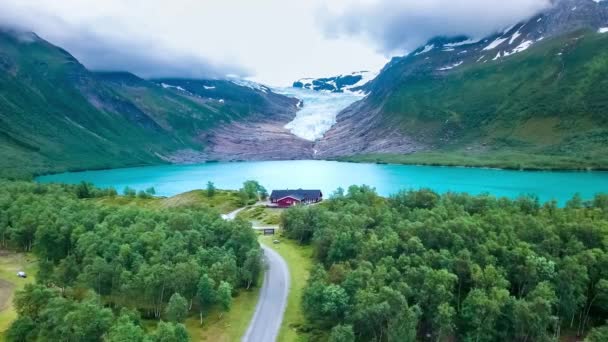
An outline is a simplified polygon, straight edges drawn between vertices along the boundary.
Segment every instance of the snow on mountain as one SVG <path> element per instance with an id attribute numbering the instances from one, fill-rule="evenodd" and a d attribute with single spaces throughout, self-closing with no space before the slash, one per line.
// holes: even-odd
<path id="1" fill-rule="evenodd" d="M 262 92 L 267 93 L 271 91 L 272 90 L 268 87 L 259 83 L 243 79 L 235 78 L 234 78 L 230 80 L 230 81 L 235 84 L 241 86 L 250 88 L 250 89 L 262 91 Z"/>
<path id="2" fill-rule="evenodd" d="M 498 38 L 495 40 L 483 49 L 484 50 L 492 50 L 494 49 L 506 41 L 509 38 Z"/>
<path id="3" fill-rule="evenodd" d="M 328 92 L 336 93 L 351 92 L 359 92 L 361 87 L 376 77 L 377 73 L 366 71 L 359 71 L 348 74 L 324 78 L 303 78 L 293 83 L 293 87 L 297 88 Z"/>
<path id="4" fill-rule="evenodd" d="M 463 61 L 459 61 L 459 62 L 437 69 L 440 71 L 444 71 L 453 69 L 463 64 L 464 63 Z"/>
<path id="5" fill-rule="evenodd" d="M 503 30 L 482 39 L 475 39 L 471 37 L 436 37 L 406 56 L 393 59 L 385 68 L 385 70 L 402 61 L 406 62 L 419 61 L 420 66 L 436 71 L 447 71 L 469 64 L 496 61 L 524 52 L 546 38 L 560 35 L 566 32 L 572 32 L 579 29 L 592 29 L 600 33 L 608 33 L 608 1 L 602 0 L 554 0 L 554 6 L 543 13 L 534 16 L 525 21 L 511 25 Z"/>
<path id="6" fill-rule="evenodd" d="M 426 45 L 421 51 L 415 53 L 414 55 L 418 56 L 419 55 L 424 54 L 428 52 L 429 52 L 435 48 L 434 44 L 428 44 L 430 45 Z"/>
<path id="7" fill-rule="evenodd" d="M 160 85 L 165 89 L 176 89 L 181 91 L 188 92 L 185 89 L 180 86 L 176 86 L 164 83 L 161 82 Z"/>

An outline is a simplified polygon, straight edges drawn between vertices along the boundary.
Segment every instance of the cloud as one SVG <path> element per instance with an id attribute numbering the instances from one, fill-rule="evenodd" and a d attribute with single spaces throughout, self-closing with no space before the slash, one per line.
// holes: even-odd
<path id="1" fill-rule="evenodd" d="M 402 54 L 416 48 L 435 36 L 450 36 L 465 35 L 470 37 L 481 38 L 535 14 L 551 5 L 551 0 L 366 0 L 361 0 L 339 11 L 333 11 L 326 8 L 320 13 L 319 20 L 327 37 L 362 36 L 370 40 L 378 50 L 387 55 Z"/>
<path id="2" fill-rule="evenodd" d="M 231 74 L 250 76 L 255 80 L 274 85 L 289 85 L 296 79 L 304 77 L 317 77 L 340 74 L 360 70 L 379 70 L 387 61 L 386 57 L 376 51 L 365 40 L 353 37 L 331 39 L 325 35 L 316 20 L 318 7 L 326 4 L 327 0 L 171 0 L 0 0 L 0 23 L 11 24 L 33 31 L 43 38 L 69 51 L 87 67 L 99 70 L 127 70 L 146 77 L 173 76 L 198 77 Z M 357 0 L 333 0 L 327 5 L 334 9 L 342 8 Z"/>
<path id="3" fill-rule="evenodd" d="M 112 17 L 96 18 L 90 20 L 67 20 L 51 11 L 33 6 L 21 6 L 13 4 L 0 4 L 0 26 L 25 32 L 34 32 L 41 37 L 67 50 L 89 69 L 99 71 L 128 71 L 145 78 L 177 77 L 192 78 L 225 78 L 227 74 L 248 77 L 251 72 L 244 67 L 236 64 L 219 63 L 188 50 L 179 50 L 166 45 L 162 41 L 153 39 L 153 35 L 141 35 L 134 31 L 121 29 L 123 23 Z"/>

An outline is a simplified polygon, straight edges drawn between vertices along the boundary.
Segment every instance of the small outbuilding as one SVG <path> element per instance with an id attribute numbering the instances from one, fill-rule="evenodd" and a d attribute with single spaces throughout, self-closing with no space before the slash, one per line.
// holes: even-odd
<path id="1" fill-rule="evenodd" d="M 301 204 L 305 205 L 310 204 L 321 202 L 323 199 L 323 193 L 319 190 L 310 190 L 298 189 L 292 190 L 286 189 L 288 190 L 272 190 L 270 197 L 270 202 L 278 207 L 283 208 L 289 207 Z"/>

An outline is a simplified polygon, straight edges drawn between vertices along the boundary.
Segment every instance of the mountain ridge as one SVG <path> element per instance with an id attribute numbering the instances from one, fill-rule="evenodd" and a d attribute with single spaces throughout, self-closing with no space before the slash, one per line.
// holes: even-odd
<path id="1" fill-rule="evenodd" d="M 370 161 L 401 160 L 408 163 L 407 158 L 382 157 L 382 155 L 408 155 L 418 153 L 441 152 L 448 162 L 451 155 L 497 156 L 511 153 L 575 158 L 580 167 L 608 167 L 608 151 L 604 148 L 608 111 L 605 94 L 599 89 L 608 89 L 605 79 L 608 78 L 608 35 L 599 33 L 602 27 L 608 26 L 608 3 L 589 0 L 561 0 L 549 9 L 500 32 L 478 40 L 462 37 L 452 38 L 438 37 L 404 57 L 393 59 L 372 82 L 365 86 L 368 96 L 338 115 L 337 123 L 317 145 L 320 152 L 319 158 L 344 158 L 360 155 L 349 159 Z M 423 158 L 415 158 L 417 164 Z"/>
<path id="2" fill-rule="evenodd" d="M 201 162 L 214 158 L 212 141 L 204 139 L 209 132 L 239 122 L 270 122 L 279 126 L 286 124 L 295 114 L 298 100 L 274 93 L 267 89 L 241 85 L 229 80 L 145 80 L 127 72 L 91 72 L 65 50 L 46 41 L 34 34 L 3 29 L 0 33 L 0 85 L 3 90 L 0 100 L 0 153 L 4 158 L 0 162 L 3 176 L 14 178 L 49 172 L 145 165 L 172 162 Z M 190 84 L 190 92 L 184 92 L 175 87 L 163 87 L 162 82 Z M 253 153 L 248 156 L 253 159 L 259 158 Z"/>

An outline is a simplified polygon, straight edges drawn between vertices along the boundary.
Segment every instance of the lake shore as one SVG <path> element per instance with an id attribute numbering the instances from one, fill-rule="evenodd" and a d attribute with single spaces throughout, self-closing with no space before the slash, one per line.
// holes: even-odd
<path id="1" fill-rule="evenodd" d="M 372 154 L 342 157 L 331 159 L 342 162 L 408 165 L 478 168 L 487 168 L 501 170 L 530 171 L 577 171 L 581 172 L 594 171 L 608 171 L 608 162 L 600 158 L 591 160 L 587 158 L 581 158 L 565 156 L 538 155 L 518 153 L 499 153 L 477 154 L 437 152 L 422 152 L 407 155 L 395 154 Z"/>

